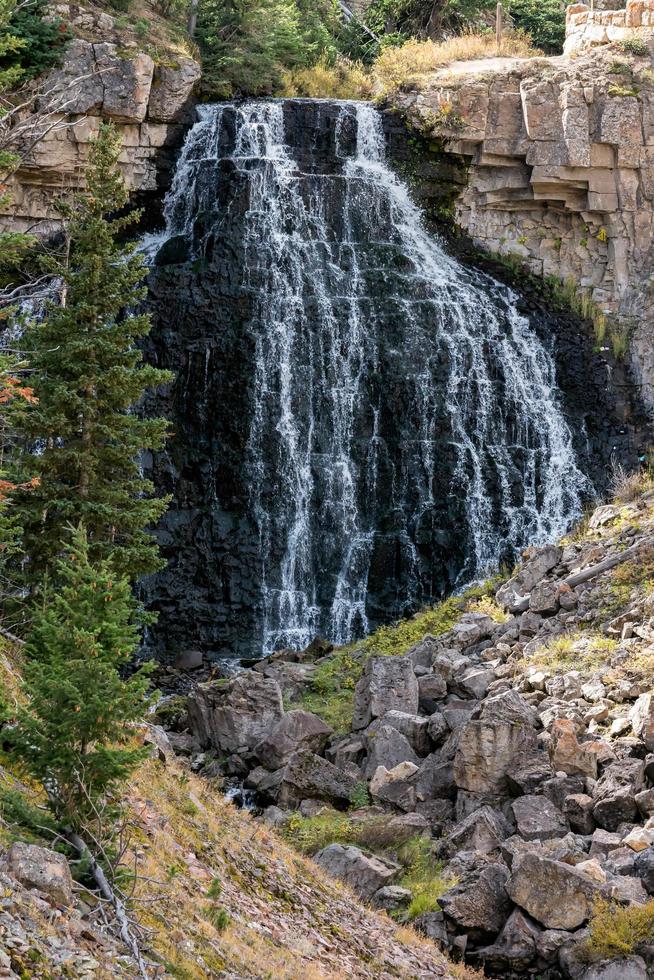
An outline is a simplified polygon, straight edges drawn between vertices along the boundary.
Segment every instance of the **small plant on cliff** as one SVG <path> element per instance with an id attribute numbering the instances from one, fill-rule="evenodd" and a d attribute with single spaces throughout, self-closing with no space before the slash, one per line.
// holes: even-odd
<path id="1" fill-rule="evenodd" d="M 625 53 L 640 57 L 647 56 L 649 53 L 649 48 L 647 44 L 643 39 L 637 37 L 633 37 L 618 41 L 618 47 Z"/>
<path id="2" fill-rule="evenodd" d="M 160 448 L 168 425 L 163 419 L 143 419 L 135 409 L 147 389 L 171 380 L 171 374 L 143 364 L 138 341 L 149 333 L 150 317 L 126 312 L 142 299 L 145 270 L 142 258 L 118 238 L 135 217 L 110 217 L 126 205 L 128 194 L 116 166 L 122 142 L 115 128 L 104 124 L 92 148 L 86 176 L 87 191 L 61 207 L 66 222 L 67 246 L 65 257 L 48 262 L 48 271 L 61 278 L 61 303 L 50 307 L 45 318 L 29 328 L 24 339 L 31 367 L 31 383 L 38 401 L 25 422 L 29 441 L 42 449 L 31 461 L 41 482 L 33 491 L 15 497 L 24 535 L 30 585 L 54 565 L 65 541 L 65 525 L 84 523 L 88 537 L 88 551 L 92 561 L 109 559 L 116 570 L 133 580 L 162 566 L 156 544 L 148 530 L 166 508 L 167 500 L 152 497 L 153 487 L 140 473 L 139 456 L 143 450 Z"/>
<path id="3" fill-rule="evenodd" d="M 3 707 L 4 720 L 3 739 L 46 791 L 51 810 L 59 824 L 80 832 L 97 820 L 121 782 L 145 756 L 145 749 L 133 745 L 129 724 L 142 718 L 148 705 L 148 671 L 141 670 L 124 681 L 120 673 L 135 652 L 139 635 L 135 604 L 127 578 L 119 576 L 108 561 L 91 564 L 89 543 L 84 529 L 77 528 L 66 554 L 57 562 L 57 589 L 46 588 L 42 601 L 34 611 L 32 628 L 25 648 L 22 685 L 24 697 L 16 708 Z"/>

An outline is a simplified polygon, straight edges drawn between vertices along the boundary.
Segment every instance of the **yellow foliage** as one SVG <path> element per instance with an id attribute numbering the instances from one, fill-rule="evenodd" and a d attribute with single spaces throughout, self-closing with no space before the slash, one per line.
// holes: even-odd
<path id="1" fill-rule="evenodd" d="M 654 899 L 642 905 L 623 906 L 605 899 L 597 899 L 589 923 L 590 936 L 587 943 L 588 952 L 598 957 L 607 958 L 631 954 L 640 943 L 651 942 L 654 937 Z"/>
<path id="2" fill-rule="evenodd" d="M 361 64 L 342 57 L 332 63 L 324 56 L 316 65 L 291 72 L 284 72 L 282 96 L 289 97 L 325 98 L 349 100 L 370 99 L 372 94 L 372 79 Z"/>

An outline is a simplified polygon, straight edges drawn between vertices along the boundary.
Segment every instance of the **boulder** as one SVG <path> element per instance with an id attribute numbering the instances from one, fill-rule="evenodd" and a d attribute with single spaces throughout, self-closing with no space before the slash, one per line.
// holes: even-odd
<path id="1" fill-rule="evenodd" d="M 451 857 L 461 851 L 473 851 L 483 854 L 488 854 L 499 851 L 502 842 L 508 837 L 509 829 L 506 821 L 501 814 L 489 806 L 484 806 L 471 813 L 452 830 L 442 845 L 445 855 Z"/>
<path id="2" fill-rule="evenodd" d="M 595 899 L 602 894 L 601 887 L 589 877 L 568 864 L 540 856 L 535 850 L 517 855 L 513 861 L 511 876 L 507 885 L 507 891 L 512 901 L 547 929 L 575 930 L 589 918 Z"/>
<path id="3" fill-rule="evenodd" d="M 155 68 L 148 108 L 148 119 L 155 122 L 166 123 L 181 121 L 194 87 L 199 80 L 201 73 L 200 65 L 192 59 L 182 57 L 177 59 L 175 65 L 158 64 Z"/>
<path id="4" fill-rule="evenodd" d="M 507 791 L 506 772 L 513 767 L 537 754 L 537 741 L 535 731 L 526 724 L 512 720 L 485 720 L 486 702 L 483 709 L 481 719 L 469 721 L 461 733 L 455 755 L 453 768 L 456 785 L 462 789 L 481 794 Z"/>
<path id="5" fill-rule="evenodd" d="M 571 776 L 563 775 L 557 775 L 545 781 L 541 787 L 543 794 L 555 804 L 558 808 L 562 810 L 564 805 L 565 799 L 572 794 L 580 794 L 585 793 L 586 787 L 586 779 L 578 775 Z"/>
<path id="6" fill-rule="evenodd" d="M 517 833 L 525 840 L 545 840 L 562 837 L 569 831 L 569 826 L 563 814 L 545 797 L 532 795 L 528 795 L 519 798 L 510 805 L 516 822 Z"/>
<path id="7" fill-rule="evenodd" d="M 333 730 L 316 715 L 302 710 L 291 710 L 285 714 L 268 735 L 254 747 L 254 752 L 264 766 L 271 770 L 283 767 L 292 754 L 301 747 L 317 754 L 321 753 Z"/>
<path id="8" fill-rule="evenodd" d="M 422 756 L 427 755 L 431 750 L 430 725 L 432 719 L 422 716 L 394 710 L 386 713 L 383 717 L 383 723 L 397 729 L 408 741 L 415 753 Z M 442 723 L 444 732 L 448 729 L 443 719 Z"/>
<path id="9" fill-rule="evenodd" d="M 417 772 L 410 778 L 415 787 L 417 800 L 422 801 L 445 798 L 452 799 L 456 793 L 456 787 L 454 781 L 453 768 L 450 762 L 442 761 L 438 753 L 434 753 L 426 758 L 421 764 Z"/>
<path id="10" fill-rule="evenodd" d="M 569 822 L 573 831 L 582 834 L 592 834 L 595 827 L 592 811 L 594 806 L 594 802 L 591 796 L 579 793 L 567 796 L 563 805 L 563 813 Z"/>
<path id="11" fill-rule="evenodd" d="M 437 673 L 431 673 L 418 678 L 419 694 L 419 706 L 420 710 L 427 714 L 431 714 L 435 712 L 447 694 L 447 686 L 443 677 Z"/>
<path id="12" fill-rule="evenodd" d="M 103 96 L 103 114 L 120 123 L 142 123 L 146 116 L 154 69 L 154 61 L 149 55 L 141 51 L 128 58 L 119 57 L 117 46 L 107 43 L 94 44 L 97 71 L 102 74 Z"/>
<path id="13" fill-rule="evenodd" d="M 593 816 L 598 826 L 609 831 L 616 831 L 622 822 L 634 822 L 639 815 L 635 797 L 644 787 L 644 764 L 641 760 L 625 759 L 610 765 L 595 785 L 592 795 L 594 801 Z"/>
<path id="14" fill-rule="evenodd" d="M 582 975 L 581 980 L 645 980 L 649 977 L 645 961 L 639 956 L 625 956 L 589 966 Z"/>
<path id="15" fill-rule="evenodd" d="M 451 729 L 446 720 L 445 716 L 442 712 L 438 711 L 430 715 L 428 719 L 428 734 L 431 741 L 435 746 L 441 745 L 450 734 Z"/>
<path id="16" fill-rule="evenodd" d="M 484 613 L 465 613 L 453 627 L 450 633 L 454 647 L 463 650 L 475 645 L 491 636 L 496 629 L 496 625 L 493 619 Z"/>
<path id="17" fill-rule="evenodd" d="M 451 732 L 459 732 L 469 721 L 473 712 L 477 707 L 477 703 L 473 701 L 452 700 L 442 705 L 440 710 L 445 721 Z"/>
<path id="18" fill-rule="evenodd" d="M 439 903 L 445 915 L 455 923 L 459 928 L 473 930 L 482 934 L 497 934 L 504 924 L 511 908 L 511 903 L 506 891 L 506 886 L 509 876 L 507 869 L 501 864 L 489 864 L 481 869 L 472 871 L 464 875 L 461 880 L 439 898 Z"/>
<path id="19" fill-rule="evenodd" d="M 368 753 L 364 770 L 366 778 L 371 778 L 379 766 L 383 766 L 387 769 L 391 769 L 403 762 L 410 762 L 416 767 L 420 764 L 420 760 L 407 739 L 397 728 L 375 721 L 364 733 Z"/>
<path id="20" fill-rule="evenodd" d="M 390 912 L 398 911 L 406 908 L 410 905 L 412 898 L 412 894 L 410 890 L 396 885 L 390 885 L 381 888 L 372 896 L 372 904 L 374 908 L 381 909 Z"/>
<path id="21" fill-rule="evenodd" d="M 534 612 L 544 615 L 548 615 L 556 613 L 559 608 L 559 584 L 556 582 L 544 582 L 535 586 L 530 593 L 529 602 L 529 609 Z"/>
<path id="22" fill-rule="evenodd" d="M 629 718 L 633 731 L 644 743 L 648 751 L 654 751 L 654 693 L 648 692 L 640 695 L 629 712 Z"/>
<path id="23" fill-rule="evenodd" d="M 311 798 L 333 802 L 342 805 L 349 804 L 358 781 L 350 774 L 336 767 L 325 759 L 307 750 L 302 749 L 293 754 L 282 769 L 271 775 L 278 778 L 276 797 L 278 805 L 295 809 L 304 798 Z"/>
<path id="24" fill-rule="evenodd" d="M 482 702 L 479 716 L 483 721 L 492 722 L 499 721 L 512 723 L 522 728 L 535 728 L 538 723 L 538 716 L 534 707 L 530 704 L 515 690 L 511 689 L 488 697 Z"/>
<path id="25" fill-rule="evenodd" d="M 63 855 L 44 847 L 15 841 L 11 846 L 4 860 L 6 870 L 25 886 L 37 890 L 49 898 L 56 905 L 69 907 L 72 903 L 72 878 L 68 862 Z"/>
<path id="26" fill-rule="evenodd" d="M 214 682 L 198 685 L 188 699 L 188 712 L 191 726 L 202 747 L 212 746 L 227 754 L 250 751 L 268 734 L 273 730 L 284 715 L 281 689 L 274 679 L 264 677 L 254 672 L 248 672 L 239 675 L 226 684 Z"/>
<path id="27" fill-rule="evenodd" d="M 506 778 L 508 789 L 515 796 L 532 793 L 540 787 L 543 782 L 552 777 L 553 773 L 547 757 L 543 752 L 539 755 L 522 763 L 510 766 L 506 772 Z"/>
<path id="28" fill-rule="evenodd" d="M 175 751 L 167 732 L 160 726 L 147 724 L 143 740 L 145 745 L 152 745 L 152 757 L 166 763 L 175 757 Z"/>
<path id="29" fill-rule="evenodd" d="M 366 661 L 362 675 L 355 687 L 355 699 L 352 727 L 356 730 L 366 728 L 374 718 L 383 717 L 388 711 L 396 710 L 415 715 L 419 708 L 418 681 L 415 676 L 411 659 L 407 657 L 392 656 L 390 657 L 371 657 Z"/>
<path id="30" fill-rule="evenodd" d="M 366 750 L 362 736 L 358 733 L 353 735 L 345 735 L 337 739 L 333 739 L 330 745 L 325 751 L 325 755 L 327 759 L 339 768 L 347 769 L 353 765 L 359 767 L 365 758 Z"/>
<path id="31" fill-rule="evenodd" d="M 538 956 L 537 945 L 542 929 L 531 919 L 518 909 L 514 909 L 493 945 L 481 949 L 475 954 L 475 958 L 483 962 L 487 969 L 491 969 L 494 975 L 505 976 L 518 971 L 524 971 Z"/>
<path id="32" fill-rule="evenodd" d="M 331 876 L 344 882 L 363 900 L 369 900 L 382 888 L 392 885 L 402 872 L 401 866 L 386 859 L 365 854 L 358 848 L 350 845 L 332 844 L 319 851 L 314 857 L 315 863 Z"/>
<path id="33" fill-rule="evenodd" d="M 499 588 L 496 594 L 496 600 L 503 607 L 514 613 L 520 610 L 522 600 L 531 593 L 534 588 L 560 561 L 562 552 L 560 547 L 549 545 L 536 551 L 521 567 L 517 574 Z"/>
<path id="34" fill-rule="evenodd" d="M 418 767 L 410 762 L 402 762 L 389 770 L 383 766 L 379 766 L 376 770 L 369 785 L 369 790 L 372 797 L 382 802 L 396 806 L 405 811 L 410 811 L 415 807 L 416 799 L 415 787 L 410 783 L 410 777 L 418 771 Z"/>
<path id="35" fill-rule="evenodd" d="M 576 735 L 577 727 L 573 719 L 563 718 L 557 718 L 553 723 L 551 731 L 551 741 L 549 745 L 549 751 L 551 767 L 556 772 L 563 772 L 569 775 L 577 774 L 593 778 L 597 777 L 597 755 L 590 747 L 583 743 L 579 743 Z"/>
<path id="36" fill-rule="evenodd" d="M 486 696 L 489 686 L 496 678 L 495 670 L 490 667 L 474 667 L 466 669 L 462 674 L 456 676 L 453 685 L 453 690 L 457 693 L 480 700 Z"/>
<path id="37" fill-rule="evenodd" d="M 649 895 L 654 895 L 654 847 L 650 847 L 639 852 L 635 858 L 633 864 L 634 872 L 640 879 L 645 889 Z"/>

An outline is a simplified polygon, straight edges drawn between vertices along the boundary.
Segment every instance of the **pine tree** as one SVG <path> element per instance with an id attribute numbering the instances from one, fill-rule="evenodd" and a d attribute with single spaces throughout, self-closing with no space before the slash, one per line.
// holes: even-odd
<path id="1" fill-rule="evenodd" d="M 137 646 L 139 635 L 135 604 L 128 579 L 117 574 L 109 560 L 91 565 L 86 531 L 78 527 L 66 554 L 57 562 L 56 577 L 59 584 L 56 589 L 46 588 L 41 602 L 34 612 L 33 623 L 25 648 L 22 686 L 25 697 L 17 711 L 3 707 L 2 715 L 11 722 L 3 728 L 3 737 L 15 755 L 47 790 L 50 806 L 58 823 L 80 832 L 111 804 L 111 795 L 143 758 L 146 749 L 129 744 L 133 737 L 128 724 L 142 718 L 148 705 L 148 672 L 145 668 L 123 681 L 119 671 L 128 663 Z"/>
<path id="2" fill-rule="evenodd" d="M 27 437 L 40 448 L 33 461 L 40 483 L 32 492 L 17 495 L 32 583 L 50 567 L 61 552 L 64 527 L 82 523 L 87 531 L 91 560 L 111 559 L 114 569 L 134 580 L 161 567 L 155 540 L 147 530 L 166 509 L 167 499 L 153 497 L 153 485 L 140 474 L 139 457 L 143 450 L 161 448 L 167 428 L 166 420 L 142 418 L 136 409 L 146 390 L 171 380 L 170 374 L 143 363 L 137 341 L 148 334 L 151 324 L 148 315 L 129 313 L 144 297 L 145 266 L 132 245 L 120 242 L 120 235 L 135 219 L 135 215 L 111 217 L 127 204 L 128 193 L 116 166 L 122 144 L 114 126 L 103 125 L 92 147 L 86 175 L 86 191 L 61 209 L 67 222 L 68 247 L 66 260 L 52 260 L 47 269 L 62 279 L 61 305 L 51 305 L 44 319 L 28 328 L 24 341 L 30 363 L 32 383 L 38 402 L 28 416 Z"/>

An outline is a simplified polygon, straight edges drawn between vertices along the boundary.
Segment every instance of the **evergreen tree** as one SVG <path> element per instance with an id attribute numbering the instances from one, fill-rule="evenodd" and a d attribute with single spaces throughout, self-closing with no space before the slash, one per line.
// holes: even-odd
<path id="1" fill-rule="evenodd" d="M 86 175 L 86 192 L 61 209 L 67 222 L 67 260 L 52 260 L 47 268 L 62 279 L 61 305 L 51 305 L 44 319 L 29 326 L 24 341 L 30 362 L 31 380 L 38 401 L 28 415 L 26 430 L 30 443 L 41 447 L 32 460 L 40 483 L 31 492 L 17 494 L 32 582 L 52 565 L 61 551 L 64 526 L 82 523 L 87 530 L 91 560 L 111 559 L 114 569 L 134 580 L 161 567 L 156 544 L 147 527 L 153 525 L 166 508 L 167 500 L 153 497 L 153 486 L 140 475 L 139 456 L 143 450 L 161 448 L 168 424 L 162 419 L 144 419 L 134 410 L 147 390 L 170 380 L 170 374 L 143 363 L 137 341 L 150 331 L 150 317 L 129 312 L 143 297 L 144 264 L 132 245 L 121 243 L 119 236 L 136 216 L 110 217 L 127 203 L 128 193 L 116 166 L 122 142 L 113 125 L 103 125 L 92 147 Z"/>
<path id="2" fill-rule="evenodd" d="M 139 635 L 135 604 L 128 579 L 118 575 L 109 560 L 91 565 L 87 537 L 82 527 L 76 530 L 66 555 L 57 562 L 56 575 L 59 586 L 55 589 L 46 588 L 42 603 L 34 611 L 33 625 L 25 648 L 22 688 L 25 696 L 17 710 L 3 706 L 4 721 L 3 738 L 33 776 L 46 788 L 51 808 L 58 822 L 81 832 L 100 813 L 106 813 L 114 791 L 144 757 L 145 748 L 132 746 L 129 724 L 143 717 L 148 704 L 148 672 L 145 668 L 123 681 L 119 671 L 128 663 L 137 646 Z"/>

